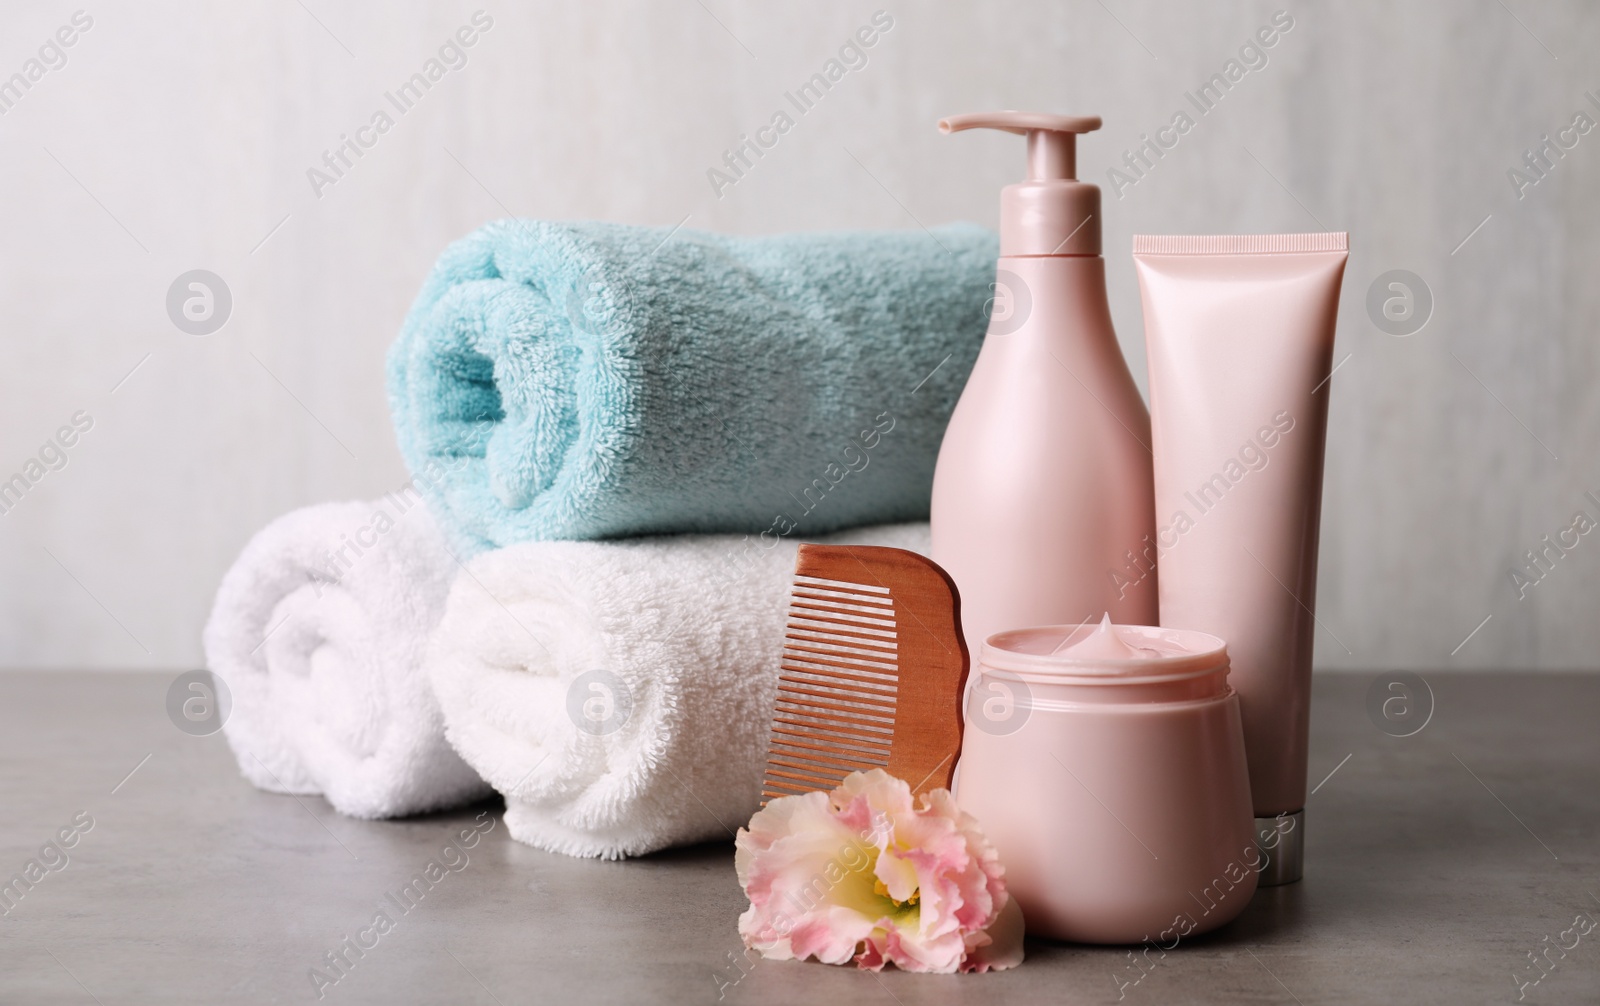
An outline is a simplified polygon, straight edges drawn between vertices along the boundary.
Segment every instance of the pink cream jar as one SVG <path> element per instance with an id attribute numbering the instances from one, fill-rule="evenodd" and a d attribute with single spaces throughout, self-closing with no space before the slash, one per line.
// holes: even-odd
<path id="1" fill-rule="evenodd" d="M 1198 631 L 1115 625 L 1029 627 L 995 634 L 984 644 L 967 705 L 964 742 L 955 796 L 961 807 L 975 816 L 1000 853 L 1009 889 L 1022 907 L 1029 934 L 1086 943 L 1155 943 L 1171 950 L 1182 938 L 1211 930 L 1235 918 L 1250 899 L 1268 859 L 1256 846 L 1238 699 L 1227 683 L 1228 659 L 1224 640 Z"/>

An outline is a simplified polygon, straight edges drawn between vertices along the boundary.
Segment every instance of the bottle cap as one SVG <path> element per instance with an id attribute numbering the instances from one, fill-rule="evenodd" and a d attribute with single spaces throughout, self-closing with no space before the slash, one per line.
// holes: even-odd
<path id="1" fill-rule="evenodd" d="M 1304 856 L 1304 809 L 1271 817 L 1255 817 L 1254 824 L 1257 847 L 1267 864 L 1260 870 L 1258 883 L 1260 887 L 1280 886 L 1297 882 L 1302 879 Z"/>
<path id="2" fill-rule="evenodd" d="M 1003 188 L 1001 199 L 1001 256 L 1097 255 L 1101 254 L 1100 193 L 1098 186 L 1076 180 L 1075 135 L 1099 129 L 1103 123 L 1099 116 L 1068 116 L 1016 111 L 956 115 L 939 120 L 940 132 L 949 133 L 975 128 L 996 129 L 1027 136 L 1027 180 Z"/>

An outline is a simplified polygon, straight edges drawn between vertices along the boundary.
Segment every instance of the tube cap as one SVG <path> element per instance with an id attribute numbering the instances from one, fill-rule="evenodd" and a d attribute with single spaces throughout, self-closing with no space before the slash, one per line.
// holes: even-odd
<path id="1" fill-rule="evenodd" d="M 993 128 L 1027 137 L 1027 180 L 1003 188 L 1001 199 L 1001 256 L 1097 255 L 1101 254 L 1100 193 L 1098 186 L 1076 180 L 1076 135 L 1099 129 L 1103 123 L 1099 116 L 1070 116 L 1014 111 L 954 115 L 940 120 L 938 129 L 946 134 L 973 128 Z"/>
<path id="2" fill-rule="evenodd" d="M 1257 847 L 1266 863 L 1258 877 L 1258 887 L 1282 886 L 1302 880 L 1304 853 L 1304 809 L 1274 817 L 1256 817 L 1253 821 Z"/>

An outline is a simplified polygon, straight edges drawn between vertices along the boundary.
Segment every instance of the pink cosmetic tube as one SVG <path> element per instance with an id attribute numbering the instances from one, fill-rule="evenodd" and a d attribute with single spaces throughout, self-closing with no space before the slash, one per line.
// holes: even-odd
<path id="1" fill-rule="evenodd" d="M 1263 887 L 1301 879 L 1317 558 L 1329 380 L 1340 286 L 1349 250 L 1347 233 L 1248 236 L 1135 236 L 1133 246 L 1145 320 L 1154 460 L 1160 624 L 1223 637 L 1232 659 L 1231 684 L 1239 695 L 1258 846 L 1271 860 L 1259 878 Z"/>

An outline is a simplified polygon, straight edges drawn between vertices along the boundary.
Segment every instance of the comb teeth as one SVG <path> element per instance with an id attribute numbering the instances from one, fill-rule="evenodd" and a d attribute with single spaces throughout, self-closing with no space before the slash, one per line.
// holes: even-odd
<path id="1" fill-rule="evenodd" d="M 894 732 L 899 676 L 896 605 L 887 587 L 797 575 L 792 587 L 762 801 L 821 789 L 832 790 L 850 773 L 888 765 Z"/>

